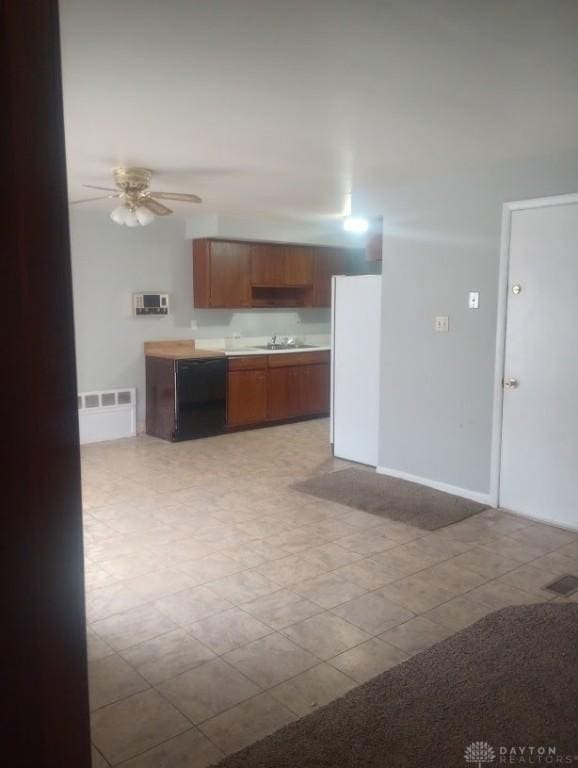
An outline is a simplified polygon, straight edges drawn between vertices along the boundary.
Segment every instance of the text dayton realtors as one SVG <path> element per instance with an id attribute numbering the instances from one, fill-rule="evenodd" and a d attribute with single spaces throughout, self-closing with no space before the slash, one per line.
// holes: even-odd
<path id="1" fill-rule="evenodd" d="M 559 765 L 570 764 L 578 761 L 578 755 L 565 754 L 565 755 L 558 754 L 556 746 L 518 746 L 512 747 L 500 746 L 498 749 L 498 762 L 502 764 L 529 765 Z"/>

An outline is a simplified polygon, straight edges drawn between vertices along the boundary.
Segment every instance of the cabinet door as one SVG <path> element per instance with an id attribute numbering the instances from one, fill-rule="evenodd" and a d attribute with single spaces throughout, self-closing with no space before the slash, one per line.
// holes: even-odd
<path id="1" fill-rule="evenodd" d="M 275 420 L 292 418 L 301 415 L 301 367 L 282 367 L 284 368 L 269 369 L 268 378 L 268 419 Z"/>
<path id="2" fill-rule="evenodd" d="M 315 258 L 315 279 L 314 288 L 313 305 L 319 307 L 331 307 L 331 279 L 333 275 L 357 274 L 353 260 L 351 249 L 333 248 L 319 248 L 316 253 Z"/>
<path id="3" fill-rule="evenodd" d="M 313 249 L 307 246 L 272 244 L 251 244 L 251 283 L 255 286 L 280 287 L 299 287 L 312 285 L 314 281 L 314 266 Z"/>
<path id="4" fill-rule="evenodd" d="M 227 412 L 227 426 L 237 426 L 265 422 L 267 418 L 267 370 L 240 370 L 229 372 L 228 377 Z"/>
<path id="5" fill-rule="evenodd" d="M 216 308 L 226 308 L 249 307 L 251 303 L 250 268 L 250 245 L 242 243 L 211 241 L 210 246 L 210 306 Z"/>
<path id="6" fill-rule="evenodd" d="M 290 286 L 309 286 L 313 284 L 314 280 L 314 267 L 313 248 L 304 246 L 294 246 L 284 246 L 284 275 L 285 285 Z"/>
<path id="7" fill-rule="evenodd" d="M 329 363 L 304 366 L 301 370 L 300 391 L 300 410 L 303 415 L 322 414 L 328 413 L 330 409 L 330 374 Z"/>
<path id="8" fill-rule="evenodd" d="M 171 440 L 175 429 L 175 380 L 174 361 L 168 359 L 151 357 L 147 356 L 145 360 L 146 374 L 146 434 L 167 440 Z"/>
<path id="9" fill-rule="evenodd" d="M 255 286 L 278 286 L 280 287 L 285 285 L 285 270 L 284 247 L 279 245 L 264 243 L 264 244 L 251 244 L 251 284 Z"/>

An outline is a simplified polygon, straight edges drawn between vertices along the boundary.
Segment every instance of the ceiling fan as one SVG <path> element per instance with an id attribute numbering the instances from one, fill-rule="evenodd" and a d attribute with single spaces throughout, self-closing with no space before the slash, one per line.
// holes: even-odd
<path id="1" fill-rule="evenodd" d="M 121 199 L 121 204 L 111 212 L 110 217 L 117 224 L 132 227 L 149 225 L 158 216 L 165 216 L 174 212 L 158 200 L 172 200 L 193 203 L 202 203 L 201 198 L 193 194 L 150 191 L 149 187 L 153 172 L 147 169 L 134 167 L 128 168 L 120 167 L 113 169 L 113 177 L 116 189 L 85 184 L 84 187 L 108 192 L 112 194 L 79 200 L 71 202 L 71 206 L 96 200 L 117 198 Z"/>

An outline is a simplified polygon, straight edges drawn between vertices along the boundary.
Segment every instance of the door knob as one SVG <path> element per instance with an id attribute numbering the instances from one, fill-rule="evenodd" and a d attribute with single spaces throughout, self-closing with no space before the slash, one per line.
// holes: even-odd
<path id="1" fill-rule="evenodd" d="M 517 379 L 513 378 L 506 378 L 504 381 L 504 387 L 510 389 L 514 389 L 518 387 L 519 383 Z"/>

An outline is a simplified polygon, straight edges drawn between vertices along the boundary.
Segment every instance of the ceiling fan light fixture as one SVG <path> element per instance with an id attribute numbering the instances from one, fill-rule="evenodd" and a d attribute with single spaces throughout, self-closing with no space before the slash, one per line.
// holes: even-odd
<path id="1" fill-rule="evenodd" d="M 124 225 L 125 223 L 126 215 L 128 211 L 127 207 L 124 205 L 120 205 L 113 210 L 110 215 L 111 220 L 119 225 Z"/>
<path id="2" fill-rule="evenodd" d="M 153 222 L 155 218 L 155 216 L 150 210 L 143 206 L 138 206 L 140 207 L 136 208 L 135 214 L 139 224 L 142 226 L 146 226 Z"/>
<path id="3" fill-rule="evenodd" d="M 125 225 L 132 228 L 139 226 L 139 221 L 135 210 L 127 208 L 125 215 L 124 220 Z"/>
<path id="4" fill-rule="evenodd" d="M 70 201 L 71 205 L 104 199 L 119 198 L 121 202 L 110 214 L 111 220 L 119 225 L 125 225 L 132 228 L 151 224 L 158 217 L 166 216 L 174 212 L 160 200 L 174 200 L 178 202 L 193 203 L 202 203 L 201 197 L 190 193 L 155 191 L 149 189 L 152 173 L 149 169 L 132 167 L 128 168 L 120 167 L 113 169 L 113 177 L 116 188 L 103 187 L 88 184 L 83 186 L 109 193 L 103 196 L 90 198 L 83 200 Z"/>

